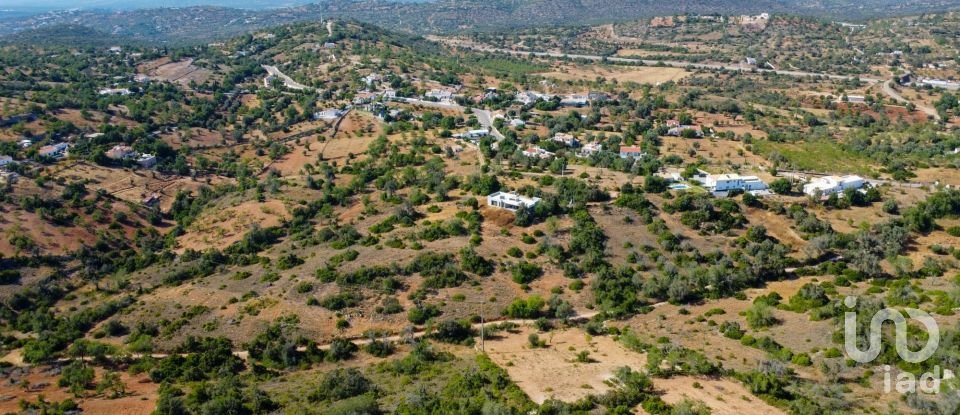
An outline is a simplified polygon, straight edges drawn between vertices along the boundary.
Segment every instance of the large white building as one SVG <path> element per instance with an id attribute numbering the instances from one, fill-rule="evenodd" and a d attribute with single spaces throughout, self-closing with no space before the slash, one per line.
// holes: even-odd
<path id="1" fill-rule="evenodd" d="M 848 175 L 846 176 L 830 176 L 814 178 L 808 183 L 804 185 L 803 190 L 807 195 L 814 196 L 818 194 L 825 196 L 832 194 L 841 193 L 848 189 L 859 189 L 865 186 L 866 182 L 861 176 Z"/>
<path id="2" fill-rule="evenodd" d="M 758 191 L 767 189 L 767 184 L 755 176 L 741 176 L 737 174 L 721 174 L 719 175 L 709 175 L 695 179 L 701 181 L 705 188 L 713 192 L 725 192 L 737 190 L 748 191 Z"/>
<path id="3" fill-rule="evenodd" d="M 518 210 L 520 206 L 524 206 L 528 208 L 534 207 L 541 199 L 536 197 L 532 198 L 521 196 L 515 193 L 509 192 L 497 192 L 487 196 L 488 204 L 489 206 L 514 211 Z"/>
<path id="4" fill-rule="evenodd" d="M 453 137 L 455 138 L 459 138 L 473 140 L 477 140 L 487 136 L 491 133 L 488 129 L 475 129 L 462 133 L 454 134 Z"/>

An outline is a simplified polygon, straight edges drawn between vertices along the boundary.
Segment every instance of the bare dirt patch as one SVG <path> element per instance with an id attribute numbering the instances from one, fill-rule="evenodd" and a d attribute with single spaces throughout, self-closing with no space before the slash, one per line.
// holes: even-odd
<path id="1" fill-rule="evenodd" d="M 194 59 L 186 59 L 170 63 L 169 58 L 163 58 L 158 60 L 149 62 L 141 65 L 138 69 L 150 77 L 158 80 L 178 83 L 184 86 L 188 85 L 192 81 L 199 83 L 205 82 L 214 74 L 210 70 L 193 65 Z"/>
<path id="2" fill-rule="evenodd" d="M 592 394 L 600 394 L 610 389 L 606 382 L 618 367 L 628 366 L 638 370 L 646 365 L 645 355 L 629 351 L 609 337 L 589 338 L 586 333 L 577 329 L 561 330 L 539 334 L 546 341 L 549 347 L 540 349 L 531 349 L 528 343 L 528 335 L 536 331 L 530 328 L 522 328 L 515 334 L 511 333 L 486 342 L 486 350 L 492 360 L 507 371 L 512 379 L 534 402 L 541 403 L 550 398 L 571 402 Z M 576 363 L 576 354 L 587 350 L 596 363 Z"/>
<path id="3" fill-rule="evenodd" d="M 656 389 L 664 391 L 661 399 L 670 404 L 675 404 L 687 399 L 702 401 L 711 411 L 711 415 L 738 415 L 747 414 L 766 415 L 785 414 L 782 410 L 772 406 L 754 396 L 741 384 L 733 380 L 721 378 L 708 378 L 681 376 L 667 379 L 654 379 L 654 385 Z M 694 386 L 696 382 L 700 387 Z"/>
<path id="4" fill-rule="evenodd" d="M 179 248 L 183 250 L 188 249 L 203 250 L 211 248 L 222 249 L 241 239 L 246 232 L 253 226 L 267 227 L 278 226 L 283 220 L 289 216 L 286 208 L 280 200 L 269 200 L 262 203 L 254 201 L 245 202 L 233 207 L 207 211 L 191 225 L 190 230 L 178 239 Z"/>
<path id="5" fill-rule="evenodd" d="M 619 82 L 631 82 L 657 84 L 670 81 L 677 81 L 684 78 L 691 73 L 681 68 L 665 67 L 632 67 L 628 68 L 610 67 L 599 65 L 564 65 L 553 71 L 540 74 L 543 76 L 563 80 L 594 80 L 598 77 L 609 79 L 615 79 Z"/>

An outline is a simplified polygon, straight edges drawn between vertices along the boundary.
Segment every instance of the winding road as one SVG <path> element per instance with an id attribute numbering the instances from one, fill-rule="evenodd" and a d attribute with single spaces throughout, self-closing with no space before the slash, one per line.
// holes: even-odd
<path id="1" fill-rule="evenodd" d="M 911 101 L 900 95 L 893 87 L 893 81 L 882 82 L 882 91 L 893 100 L 905 104 L 911 103 Z M 920 111 L 937 120 L 941 120 L 939 113 L 933 108 L 916 104 L 914 104 L 915 108 Z"/>

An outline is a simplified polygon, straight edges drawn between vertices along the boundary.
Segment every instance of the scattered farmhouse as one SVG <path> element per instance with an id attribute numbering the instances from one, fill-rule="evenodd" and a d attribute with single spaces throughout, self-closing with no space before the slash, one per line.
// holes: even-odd
<path id="1" fill-rule="evenodd" d="M 134 157 L 136 154 L 133 148 L 129 146 L 123 145 L 117 145 L 112 148 L 105 153 L 106 157 L 107 157 L 113 160 L 120 160 L 128 158 Z"/>
<path id="2" fill-rule="evenodd" d="M 641 158 L 646 156 L 646 152 L 645 154 L 639 146 L 620 146 L 619 156 L 624 159 L 633 158 Z"/>
<path id="3" fill-rule="evenodd" d="M 866 101 L 866 97 L 862 95 L 844 95 L 839 98 L 837 102 L 859 103 L 865 103 Z"/>
<path id="4" fill-rule="evenodd" d="M 841 193 L 848 189 L 861 189 L 866 185 L 866 181 L 862 177 L 851 175 L 845 176 L 828 176 L 815 178 L 808 183 L 804 185 L 803 190 L 805 194 L 812 196 L 819 194 L 822 196 Z"/>
<path id="5" fill-rule="evenodd" d="M 741 176 L 737 174 L 720 174 L 716 175 L 695 176 L 694 179 L 701 182 L 703 186 L 712 192 L 726 192 L 739 190 L 749 192 L 766 190 L 768 185 L 755 176 Z"/>
<path id="6" fill-rule="evenodd" d="M 669 129 L 666 135 L 679 137 L 685 135 L 684 132 L 690 130 L 688 131 L 693 131 L 693 135 L 697 137 L 702 137 L 703 133 L 702 129 L 698 126 L 694 125 L 679 125 Z"/>
<path id="7" fill-rule="evenodd" d="M 919 84 L 922 86 L 928 86 L 934 88 L 940 88 L 948 90 L 960 90 L 960 82 L 956 81 L 938 79 L 930 78 L 919 78 L 917 82 Z"/>
<path id="8" fill-rule="evenodd" d="M 532 198 L 521 196 L 515 193 L 502 191 L 491 194 L 487 197 L 488 205 L 494 207 L 500 208 L 512 211 L 516 211 L 522 206 L 529 208 L 534 207 L 541 199 L 536 197 Z"/>
<path id="9" fill-rule="evenodd" d="M 589 97 L 586 95 L 575 94 L 571 94 L 566 96 L 561 99 L 560 105 L 564 106 L 573 107 L 583 107 L 589 105 Z"/>
<path id="10" fill-rule="evenodd" d="M 534 146 L 523 150 L 522 154 L 525 156 L 534 158 L 547 159 L 553 158 L 556 154 L 543 149 L 538 146 Z"/>
<path id="11" fill-rule="evenodd" d="M 602 144 L 596 143 L 587 143 L 582 147 L 578 156 L 581 157 L 588 157 L 592 155 L 600 152 L 603 148 Z"/>
<path id="12" fill-rule="evenodd" d="M 577 147 L 581 144 L 574 136 L 566 133 L 558 133 L 552 137 L 551 141 L 557 142 L 565 145 L 569 147 Z"/>
<path id="13" fill-rule="evenodd" d="M 335 120 L 344 114 L 338 109 L 327 109 L 327 110 L 315 112 L 313 116 L 314 120 L 331 121 Z"/>
<path id="14" fill-rule="evenodd" d="M 126 88 L 106 88 L 99 90 L 99 95 L 110 96 L 115 96 L 117 95 L 124 96 L 132 94 L 133 92 Z"/>
<path id="15" fill-rule="evenodd" d="M 552 98 L 552 96 L 533 91 L 523 91 L 518 93 L 515 97 L 515 101 L 519 102 L 524 105 L 529 105 L 534 103 L 538 100 L 548 100 Z"/>
<path id="16" fill-rule="evenodd" d="M 439 101 L 452 101 L 454 98 L 454 92 L 450 90 L 444 89 L 435 89 L 425 93 L 424 97 L 428 99 L 435 99 Z"/>
<path id="17" fill-rule="evenodd" d="M 512 127 L 516 128 L 520 128 L 525 127 L 526 123 L 526 122 L 521 119 L 517 118 L 513 118 L 515 119 L 510 120 L 509 125 Z"/>
<path id="18" fill-rule="evenodd" d="M 0 168 L 5 167 L 10 164 L 13 163 L 13 158 L 10 156 L 2 155 L 4 156 L 0 156 Z"/>
<path id="19" fill-rule="evenodd" d="M 136 160 L 137 164 L 144 168 L 150 168 L 157 164 L 157 160 L 156 156 L 148 153 L 143 153 L 138 156 Z"/>
<path id="20" fill-rule="evenodd" d="M 611 96 L 604 92 L 594 91 L 590 91 L 587 95 L 589 102 L 605 102 L 610 100 Z"/>
<path id="21" fill-rule="evenodd" d="M 39 149 L 38 152 L 39 155 L 45 157 L 50 157 L 56 159 L 60 159 L 68 155 L 69 144 L 65 143 L 56 143 L 58 144 L 44 146 Z"/>
<path id="22" fill-rule="evenodd" d="M 476 140 L 485 137 L 489 135 L 490 131 L 486 129 L 476 129 L 474 130 L 470 130 L 464 133 L 456 134 L 455 133 L 454 138 L 462 138 L 472 140 Z"/>

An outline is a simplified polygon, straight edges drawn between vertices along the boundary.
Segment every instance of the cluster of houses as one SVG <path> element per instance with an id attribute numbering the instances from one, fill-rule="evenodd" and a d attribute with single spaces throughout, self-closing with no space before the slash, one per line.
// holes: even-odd
<path id="1" fill-rule="evenodd" d="M 151 168 L 156 165 L 157 159 L 155 155 L 144 153 L 137 153 L 132 147 L 124 145 L 116 145 L 105 153 L 106 157 L 112 160 L 119 161 L 131 159 L 143 168 Z"/>
<path id="2" fill-rule="evenodd" d="M 577 94 L 555 95 L 526 90 L 516 93 L 514 100 L 524 105 L 530 105 L 535 103 L 539 100 L 548 101 L 552 100 L 558 96 L 560 106 L 573 107 L 583 107 L 588 106 L 593 102 L 601 102 L 611 99 L 608 94 L 601 92 L 589 92 L 585 94 Z"/>

